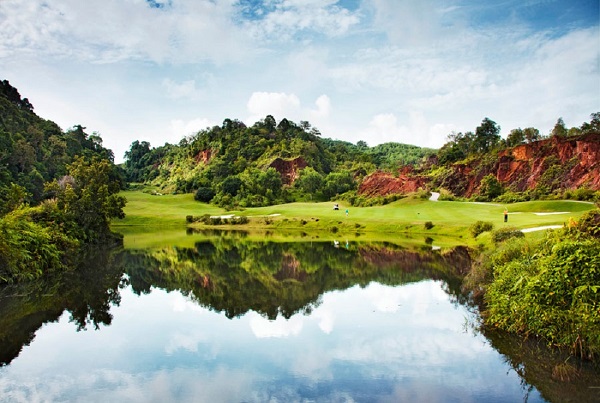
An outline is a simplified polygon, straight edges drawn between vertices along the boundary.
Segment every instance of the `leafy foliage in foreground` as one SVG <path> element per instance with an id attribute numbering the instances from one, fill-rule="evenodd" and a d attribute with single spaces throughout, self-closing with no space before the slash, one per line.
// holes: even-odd
<path id="1" fill-rule="evenodd" d="M 74 257 L 81 243 L 95 243 L 111 239 L 112 235 L 109 228 L 109 220 L 114 217 L 123 217 L 124 198 L 116 194 L 120 189 L 118 181 L 110 178 L 111 164 L 106 160 L 93 159 L 90 161 L 80 158 L 67 167 L 69 175 L 62 182 L 55 181 L 47 187 L 54 194 L 55 199 L 48 200 L 36 207 L 29 207 L 24 205 L 0 218 L 0 283 L 7 283 L 34 280 L 46 274 L 72 269 Z"/>
<path id="2" fill-rule="evenodd" d="M 597 358 L 600 353 L 600 240 L 598 231 L 600 220 L 600 210 L 596 209 L 586 214 L 578 223 L 559 231 L 549 232 L 541 243 L 533 246 L 521 239 L 511 238 L 485 258 L 490 261 L 491 277 L 484 300 L 486 304 L 486 324 L 511 332 L 544 338 L 549 345 L 569 349 L 572 354 L 591 359 Z"/>
<path id="3" fill-rule="evenodd" d="M 96 133 L 89 135 L 84 132 L 84 127 L 78 125 L 65 133 L 53 122 L 38 117 L 33 111 L 33 105 L 5 80 L 0 82 L 0 283 L 18 282 L 36 279 L 46 274 L 67 270 L 73 267 L 74 257 L 83 243 L 95 243 L 112 238 L 109 228 L 109 220 L 114 217 L 123 217 L 124 198 L 117 195 L 123 183 L 118 167 L 114 165 L 112 151 L 102 147 L 102 138 Z"/>

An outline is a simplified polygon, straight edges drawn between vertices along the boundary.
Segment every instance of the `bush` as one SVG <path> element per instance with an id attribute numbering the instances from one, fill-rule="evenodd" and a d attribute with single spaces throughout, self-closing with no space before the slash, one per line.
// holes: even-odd
<path id="1" fill-rule="evenodd" d="M 600 209 L 596 209 L 587 212 L 581 217 L 577 226 L 576 230 L 586 235 L 596 238 L 600 238 Z"/>
<path id="2" fill-rule="evenodd" d="M 536 253 L 519 257 L 494 267 L 494 279 L 488 289 L 485 299 L 487 304 L 486 323 L 511 332 L 536 335 L 546 340 L 548 344 L 562 348 L 569 348 L 572 354 L 592 359 L 600 353 L 600 317 L 597 313 L 600 306 L 598 296 L 600 280 L 600 243 L 595 240 L 574 240 L 565 232 L 547 234 L 545 241 L 540 244 Z"/>
<path id="3" fill-rule="evenodd" d="M 205 187 L 201 187 L 199 188 L 198 188 L 195 194 L 194 199 L 201 202 L 208 203 L 214 198 L 215 194 L 215 193 L 211 188 Z"/>
<path id="4" fill-rule="evenodd" d="M 426 230 L 430 230 L 431 229 L 435 226 L 434 225 L 431 221 L 428 221 L 424 223 L 424 226 Z"/>
<path id="5" fill-rule="evenodd" d="M 501 195 L 496 198 L 495 201 L 506 204 L 513 203 L 528 201 L 529 200 L 529 196 L 525 193 L 517 193 L 510 191 L 508 191 Z"/>
<path id="6" fill-rule="evenodd" d="M 475 238 L 479 235 L 484 232 L 491 231 L 494 227 L 494 225 L 490 222 L 478 221 L 471 225 L 469 229 L 474 238 Z"/>
<path id="7" fill-rule="evenodd" d="M 583 201 L 595 201 L 600 199 L 600 191 L 595 191 L 591 189 L 587 188 L 580 188 L 578 189 L 565 191 L 563 196 L 565 199 L 569 199 Z"/>
<path id="8" fill-rule="evenodd" d="M 492 232 L 492 239 L 494 243 L 499 243 L 507 240 L 513 238 L 523 238 L 525 233 L 513 227 L 506 227 Z"/>

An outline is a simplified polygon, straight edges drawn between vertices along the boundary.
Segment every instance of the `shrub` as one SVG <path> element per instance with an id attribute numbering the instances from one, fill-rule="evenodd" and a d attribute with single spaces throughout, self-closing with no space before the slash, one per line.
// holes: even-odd
<path id="1" fill-rule="evenodd" d="M 431 229 L 435 226 L 434 225 L 431 221 L 428 221 L 424 223 L 424 226 L 426 230 L 430 230 Z"/>
<path id="2" fill-rule="evenodd" d="M 574 240 L 565 232 L 547 234 L 545 241 L 540 244 L 536 253 L 519 257 L 494 267 L 494 280 L 490 285 L 485 298 L 487 305 L 486 322 L 492 325 L 511 332 L 538 335 L 554 346 L 569 348 L 572 353 L 587 358 L 592 358 L 600 353 L 600 318 L 597 314 L 599 308 L 598 291 L 600 291 L 600 273 L 597 269 L 600 265 L 600 243 L 594 240 Z"/>
<path id="3" fill-rule="evenodd" d="M 525 233 L 513 227 L 506 227 L 492 232 L 492 239 L 494 243 L 499 243 L 507 240 L 513 238 L 523 238 Z"/>
<path id="4" fill-rule="evenodd" d="M 494 225 L 490 222 L 478 221 L 471 225 L 469 229 L 474 238 L 475 238 L 479 235 L 484 232 L 491 231 L 494 227 Z"/>
<path id="5" fill-rule="evenodd" d="M 246 224 L 249 222 L 249 218 L 246 216 L 235 216 L 230 219 L 230 223 L 234 225 L 241 225 Z"/>
<path id="6" fill-rule="evenodd" d="M 600 209 L 596 209 L 587 212 L 581 217 L 577 226 L 577 230 L 584 234 L 588 235 L 595 238 L 600 238 Z"/>
<path id="7" fill-rule="evenodd" d="M 215 194 L 215 193 L 211 188 L 205 187 L 201 187 L 199 188 L 198 188 L 195 194 L 194 199 L 201 202 L 208 203 L 214 198 Z"/>
<path id="8" fill-rule="evenodd" d="M 501 195 L 496 198 L 495 201 L 508 204 L 509 203 L 514 203 L 527 201 L 529 200 L 529 196 L 525 193 L 517 193 L 510 191 L 508 191 Z"/>
<path id="9" fill-rule="evenodd" d="M 488 174 L 481 180 L 480 195 L 483 199 L 492 200 L 499 196 L 503 193 L 503 188 L 501 183 L 497 179 L 494 175 Z"/>

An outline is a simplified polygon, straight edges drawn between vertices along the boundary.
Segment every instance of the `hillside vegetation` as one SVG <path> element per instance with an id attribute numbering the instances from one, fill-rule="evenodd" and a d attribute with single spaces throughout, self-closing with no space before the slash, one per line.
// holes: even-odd
<path id="1" fill-rule="evenodd" d="M 402 144 L 388 143 L 370 147 L 363 141 L 353 144 L 342 141 L 321 138 L 319 131 L 307 122 L 294 123 L 284 118 L 278 123 L 271 115 L 249 127 L 237 120 L 226 119 L 221 126 L 208 128 L 181 140 L 179 144 L 151 148 L 150 143 L 135 141 L 127 153 L 124 168 L 128 181 L 154 185 L 163 193 L 194 193 L 196 200 L 210 203 L 229 209 L 263 206 L 300 201 L 346 200 L 352 206 L 385 204 L 420 190 L 440 192 L 442 200 L 467 199 L 482 201 L 512 202 L 551 198 L 562 198 L 594 201 L 600 196 L 600 113 L 594 113 L 591 121 L 567 130 L 561 118 L 548 136 L 541 135 L 536 128 L 513 129 L 505 140 L 500 137 L 500 127 L 487 117 L 473 132 L 449 134 L 447 143 L 438 151 Z"/>
<path id="2" fill-rule="evenodd" d="M 103 147 L 99 134 L 88 135 L 80 125 L 64 133 L 54 122 L 40 118 L 33 111 L 33 105 L 5 80 L 0 83 L 0 284 L 13 282 L 34 280 L 46 275 L 76 268 L 79 252 L 85 245 L 114 239 L 109 227 L 110 219 L 123 216 L 124 198 L 118 195 L 123 183 L 119 169 L 113 164 L 113 152 Z"/>

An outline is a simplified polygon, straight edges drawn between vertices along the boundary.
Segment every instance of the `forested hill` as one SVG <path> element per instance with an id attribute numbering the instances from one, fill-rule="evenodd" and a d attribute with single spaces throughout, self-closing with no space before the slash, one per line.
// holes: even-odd
<path id="1" fill-rule="evenodd" d="M 56 123 L 37 116 L 34 112 L 34 108 L 27 98 L 22 98 L 18 90 L 10 85 L 9 81 L 3 79 L 0 83 L 0 215 L 8 210 L 9 199 L 20 188 L 23 192 L 22 197 L 16 197 L 31 204 L 37 204 L 43 197 L 44 183 L 64 176 L 67 172 L 67 165 L 74 161 L 75 156 L 91 157 L 95 156 L 113 161 L 113 152 L 102 146 L 102 140 L 98 134 L 87 135 L 82 126 L 77 126 L 64 133 Z"/>
<path id="2" fill-rule="evenodd" d="M 378 169 L 394 169 L 400 165 L 409 165 L 421 163 L 427 155 L 435 154 L 435 150 L 397 143 L 388 143 L 372 147 L 361 141 L 355 145 L 348 142 L 322 138 L 318 130 L 305 121 L 296 123 L 284 118 L 279 123 L 270 115 L 249 127 L 238 120 L 225 119 L 222 125 L 206 129 L 184 139 L 178 144 L 152 148 L 149 143 L 135 141 L 126 155 L 125 169 L 128 181 L 152 183 L 169 192 L 195 192 L 199 201 L 211 201 L 222 206 L 257 206 L 299 200 L 325 200 L 340 194 L 355 190 L 362 177 Z"/>

